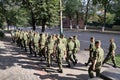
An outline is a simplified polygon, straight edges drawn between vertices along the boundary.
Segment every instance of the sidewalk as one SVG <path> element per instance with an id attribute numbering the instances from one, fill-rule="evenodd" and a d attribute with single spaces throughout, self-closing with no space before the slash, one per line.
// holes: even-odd
<path id="1" fill-rule="evenodd" d="M 81 52 L 77 54 L 78 62 L 79 63 L 75 66 L 70 67 L 72 68 L 66 68 L 66 63 L 64 62 L 63 68 L 64 66 L 63 72 L 62 74 L 58 73 L 57 70 L 58 68 L 56 63 L 53 64 L 53 67 L 48 68 L 47 66 L 46 68 L 46 62 L 42 61 L 42 63 L 39 58 L 40 57 L 32 57 L 30 56 L 22 50 L 20 48 L 16 47 L 16 45 L 10 42 L 10 35 L 8 34 L 6 34 L 7 38 L 3 39 L 5 40 L 0 41 L 0 80 L 89 80 L 103 80 L 101 79 L 89 79 L 88 72 L 88 67 L 84 66 L 84 64 L 88 59 L 88 52 L 84 51 L 81 51 Z M 108 79 L 110 80 L 119 80 L 120 78 L 120 68 L 113 68 L 111 65 L 105 64 L 102 69 L 102 74 L 112 79 Z"/>

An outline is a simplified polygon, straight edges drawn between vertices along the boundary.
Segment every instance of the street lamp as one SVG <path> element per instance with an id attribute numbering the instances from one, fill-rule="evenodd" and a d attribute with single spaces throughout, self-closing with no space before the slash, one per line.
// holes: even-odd
<path id="1" fill-rule="evenodd" d="M 64 34 L 63 33 L 63 27 L 62 14 L 62 0 L 60 0 L 60 35 Z"/>

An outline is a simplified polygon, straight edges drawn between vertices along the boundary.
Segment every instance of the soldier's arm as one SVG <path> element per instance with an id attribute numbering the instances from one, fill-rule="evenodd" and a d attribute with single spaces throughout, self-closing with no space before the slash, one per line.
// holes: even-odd
<path id="1" fill-rule="evenodd" d="M 89 46 L 89 48 L 85 48 L 84 50 L 86 51 L 90 51 L 91 47 L 91 43 Z"/>

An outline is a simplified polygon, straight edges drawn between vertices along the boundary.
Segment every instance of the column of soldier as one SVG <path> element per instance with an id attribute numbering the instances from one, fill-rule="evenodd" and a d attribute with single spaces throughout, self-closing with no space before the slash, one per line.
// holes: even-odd
<path id="1" fill-rule="evenodd" d="M 60 37 L 58 34 L 50 35 L 46 33 L 40 33 L 40 34 L 37 32 L 33 31 L 29 31 L 17 30 L 17 31 L 13 33 L 12 31 L 12 33 L 13 41 L 16 42 L 17 45 L 22 48 L 26 51 L 27 51 L 27 47 L 29 48 L 30 54 L 36 56 L 34 57 L 38 56 L 42 58 L 40 59 L 45 58 L 43 59 L 47 61 L 47 67 L 50 67 L 52 65 L 52 61 L 53 57 L 55 58 L 57 63 L 58 63 L 58 68 L 59 66 L 58 72 L 62 73 L 63 71 L 62 67 L 62 63 L 63 59 L 65 59 L 68 65 L 67 66 L 67 67 L 71 67 L 71 65 L 70 61 L 75 65 L 77 64 L 77 60 L 75 55 L 78 51 L 80 47 L 80 43 L 78 39 L 77 40 L 77 36 L 72 36 L 68 38 L 70 39 L 65 38 L 64 35 L 60 35 Z"/>
<path id="2" fill-rule="evenodd" d="M 16 32 L 12 32 L 13 41 L 19 46 L 27 51 L 27 47 L 29 48 L 30 54 L 35 56 L 40 56 L 42 60 L 42 56 L 47 62 L 47 67 L 53 66 L 52 65 L 52 59 L 55 58 L 57 63 L 58 63 L 58 68 L 59 66 L 58 72 L 63 73 L 62 64 L 64 57 L 68 65 L 67 66 L 67 67 L 71 67 L 71 61 L 74 66 L 76 65 L 78 60 L 77 59 L 75 54 L 79 51 L 80 47 L 80 42 L 77 38 L 77 36 L 72 36 L 67 39 L 64 35 L 60 35 L 60 37 L 58 34 L 50 35 L 46 33 L 40 33 L 33 31 L 27 31 L 17 30 Z M 90 40 L 90 44 L 88 49 L 84 49 L 88 51 L 89 51 L 89 58 L 87 63 L 85 63 L 85 66 L 88 66 L 90 62 L 92 64 L 89 67 L 88 71 L 90 78 L 91 78 L 95 77 L 93 72 L 96 72 L 96 77 L 98 77 L 100 76 L 100 72 L 102 65 L 108 61 L 110 59 L 111 59 L 114 65 L 112 66 L 116 68 L 115 55 L 116 44 L 114 42 L 114 38 L 110 39 L 110 43 L 109 52 L 105 59 L 103 61 L 104 56 L 104 52 L 102 48 L 101 47 L 101 42 L 102 41 L 98 40 L 96 42 L 94 37 L 91 37 Z"/>

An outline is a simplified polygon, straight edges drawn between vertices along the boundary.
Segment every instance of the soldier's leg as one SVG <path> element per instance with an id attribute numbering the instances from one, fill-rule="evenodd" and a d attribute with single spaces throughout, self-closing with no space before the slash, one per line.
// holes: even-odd
<path id="1" fill-rule="evenodd" d="M 113 67 L 116 67 L 116 63 L 115 56 L 112 56 L 111 59 L 114 65 Z"/>
<path id="2" fill-rule="evenodd" d="M 77 63 L 78 59 L 77 61 L 76 55 L 77 51 L 74 51 L 73 54 L 73 58 L 76 63 Z"/>
<path id="3" fill-rule="evenodd" d="M 29 43 L 28 47 L 29 45 L 30 54 L 32 54 L 32 50 L 31 43 L 30 41 Z"/>
<path id="4" fill-rule="evenodd" d="M 25 52 L 27 52 L 27 43 L 24 39 L 24 44 Z"/>
<path id="5" fill-rule="evenodd" d="M 45 60 L 46 60 L 46 57 L 45 48 L 42 49 L 42 54 Z"/>
<path id="6" fill-rule="evenodd" d="M 94 78 L 94 72 L 92 68 L 93 65 L 91 65 L 88 70 L 88 73 L 90 78 Z"/>
<path id="7" fill-rule="evenodd" d="M 85 66 L 88 66 L 91 61 L 91 58 L 89 58 L 87 63 L 85 63 Z"/>
<path id="8" fill-rule="evenodd" d="M 51 55 L 48 51 L 47 56 L 47 67 L 50 67 L 50 63 L 51 59 L 50 60 Z"/>
<path id="9" fill-rule="evenodd" d="M 70 56 L 71 55 L 67 54 L 66 61 L 68 65 L 66 66 L 69 67 L 70 67 L 70 61 L 69 63 L 70 57 Z"/>
<path id="10" fill-rule="evenodd" d="M 69 59 L 70 57 L 70 60 L 73 64 L 74 66 L 76 64 L 73 58 L 73 53 L 71 53 Z"/>
<path id="11" fill-rule="evenodd" d="M 103 62 L 103 64 L 107 62 L 107 61 L 111 59 L 111 55 L 107 55 Z"/>
<path id="12" fill-rule="evenodd" d="M 102 69 L 98 68 L 100 69 L 96 69 L 95 73 L 96 71 L 96 77 L 100 77 L 100 70 Z"/>
<path id="13" fill-rule="evenodd" d="M 19 37 L 17 40 L 17 46 L 21 47 L 21 43 L 22 41 Z"/>
<path id="14" fill-rule="evenodd" d="M 39 47 L 39 53 L 38 53 L 41 58 L 42 58 L 42 49 L 43 48 Z"/>
<path id="15" fill-rule="evenodd" d="M 22 38 L 20 43 L 21 47 L 22 49 L 24 46 L 24 40 Z"/>
<path id="16" fill-rule="evenodd" d="M 35 44 L 34 49 L 34 56 L 37 57 L 37 53 L 35 52 L 37 52 L 37 48 Z"/>
<path id="17" fill-rule="evenodd" d="M 62 54 L 59 54 L 58 57 L 58 64 L 59 70 L 58 70 L 61 74 L 63 72 L 62 67 L 62 58 L 63 58 Z"/>

